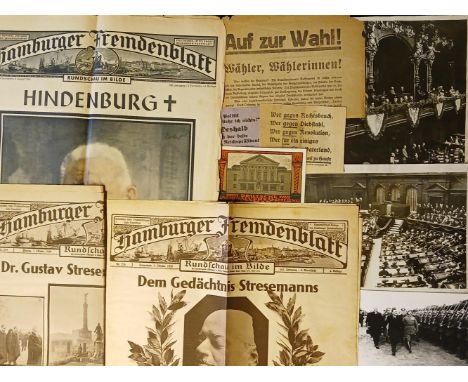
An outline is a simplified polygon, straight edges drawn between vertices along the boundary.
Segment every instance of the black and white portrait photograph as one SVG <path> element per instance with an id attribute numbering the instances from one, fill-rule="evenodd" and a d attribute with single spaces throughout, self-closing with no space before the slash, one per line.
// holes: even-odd
<path id="1" fill-rule="evenodd" d="M 184 344 L 183 365 L 238 366 L 259 366 L 268 364 L 268 320 L 252 302 L 246 297 L 226 297 L 211 295 L 207 295 L 189 311 L 185 314 L 184 325 Z"/>
<path id="2" fill-rule="evenodd" d="M 467 20 L 452 20 L 402 21 L 389 19 L 382 21 L 365 21 L 366 53 L 366 119 L 349 121 L 346 128 L 345 151 L 345 164 L 432 164 L 465 163 L 466 80 L 467 40 Z"/>
<path id="3" fill-rule="evenodd" d="M 363 221 L 361 265 L 361 286 L 368 288 L 380 287 L 399 288 L 429 288 L 462 289 L 466 288 L 466 192 L 467 182 L 465 173 L 444 173 L 414 174 L 351 174 L 307 176 L 307 188 L 306 201 L 314 203 L 358 204 Z"/>
<path id="4" fill-rule="evenodd" d="M 40 297 L 14 296 L 0 296 L 0 366 L 38 366 L 43 365 L 44 298 Z"/>
<path id="5" fill-rule="evenodd" d="M 386 291 L 362 290 L 359 318 L 359 365 L 376 366 L 455 366 L 468 365 L 468 293 L 462 293 Z"/>
<path id="6" fill-rule="evenodd" d="M 72 285 L 49 285 L 49 334 L 48 365 L 60 366 L 69 365 L 104 365 L 104 288 L 100 287 Z"/>
<path id="7" fill-rule="evenodd" d="M 53 115 L 3 114 L 1 120 L 1 183 L 38 184 L 89 184 L 104 185 L 109 199 L 165 199 L 188 200 L 191 196 L 194 126 L 191 121 L 167 121 L 105 117 L 99 118 Z"/>

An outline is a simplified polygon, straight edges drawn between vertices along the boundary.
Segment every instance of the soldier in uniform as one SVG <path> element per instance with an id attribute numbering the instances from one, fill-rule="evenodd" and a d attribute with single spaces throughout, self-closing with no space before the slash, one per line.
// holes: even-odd
<path id="1" fill-rule="evenodd" d="M 419 335 L 418 335 L 420 338 L 427 339 L 427 336 L 429 328 L 430 310 L 426 309 L 422 310 L 424 311 L 418 310 L 417 313 L 419 315 L 415 315 L 419 323 Z"/>
<path id="2" fill-rule="evenodd" d="M 459 316 L 456 330 L 457 336 L 457 354 L 459 358 L 468 360 L 468 309 L 462 309 Z"/>
<path id="3" fill-rule="evenodd" d="M 451 353 L 455 353 L 456 352 L 457 342 L 457 329 L 458 319 L 460 318 L 458 310 L 454 310 L 451 314 L 447 320 L 447 325 L 445 329 L 446 342 L 446 346 L 447 350 Z"/>
<path id="4" fill-rule="evenodd" d="M 452 316 L 454 312 L 451 307 L 450 308 L 446 310 L 439 324 L 439 343 L 444 349 L 448 351 L 449 349 L 449 323 Z"/>
<path id="5" fill-rule="evenodd" d="M 444 308 L 441 309 L 435 313 L 434 317 L 431 323 L 431 337 L 433 341 L 436 345 L 440 345 L 442 336 L 440 334 L 440 327 L 442 326 L 442 322 L 443 316 L 445 312 Z"/>
<path id="6" fill-rule="evenodd" d="M 406 314 L 402 317 L 403 335 L 403 340 L 405 345 L 410 353 L 412 353 L 412 341 L 414 337 L 418 332 L 419 327 L 417 319 L 412 315 L 411 311 L 406 311 Z"/>

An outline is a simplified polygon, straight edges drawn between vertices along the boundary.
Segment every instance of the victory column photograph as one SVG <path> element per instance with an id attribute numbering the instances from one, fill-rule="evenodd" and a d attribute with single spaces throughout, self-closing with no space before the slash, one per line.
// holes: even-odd
<path id="1" fill-rule="evenodd" d="M 49 344 L 48 365 L 104 365 L 104 287 L 65 285 L 49 285 Z"/>

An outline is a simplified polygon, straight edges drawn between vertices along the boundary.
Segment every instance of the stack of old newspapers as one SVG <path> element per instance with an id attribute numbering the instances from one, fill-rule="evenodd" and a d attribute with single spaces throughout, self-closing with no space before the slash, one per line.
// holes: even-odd
<path id="1" fill-rule="evenodd" d="M 466 265 L 466 176 L 465 153 L 467 17 L 355 18 L 344 16 L 161 17 L 151 16 L 0 17 L 0 125 L 0 365 L 129 365 L 152 366 L 210 365 L 463 365 L 468 361 L 468 299 Z"/>

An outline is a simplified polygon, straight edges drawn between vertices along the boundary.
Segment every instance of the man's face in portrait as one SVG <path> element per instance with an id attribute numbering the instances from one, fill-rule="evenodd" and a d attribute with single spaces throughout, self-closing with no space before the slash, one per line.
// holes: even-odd
<path id="1" fill-rule="evenodd" d="M 210 314 L 205 320 L 199 334 L 199 344 L 195 350 L 197 359 L 199 365 L 216 366 L 221 366 L 225 364 L 226 330 L 226 310 L 219 310 Z"/>
<path id="2" fill-rule="evenodd" d="M 102 157 L 94 157 L 86 161 L 84 159 L 72 161 L 67 167 L 64 174 L 63 184 L 68 184 L 104 185 L 109 198 L 114 199 L 135 199 L 136 195 L 136 191 L 134 186 L 125 186 L 120 179 L 120 169 L 112 160 Z"/>
<path id="3" fill-rule="evenodd" d="M 219 366 L 223 365 L 234 366 L 254 366 L 258 364 L 258 353 L 254 338 L 253 321 L 250 315 L 242 311 L 228 309 L 230 310 L 219 310 L 212 313 L 206 318 L 204 323 L 200 332 L 200 342 L 196 350 L 199 365 L 206 365 Z M 227 337 L 225 333 L 229 333 Z"/>

